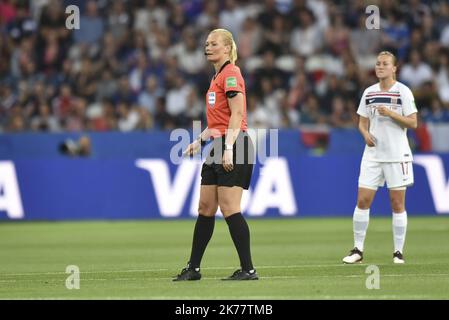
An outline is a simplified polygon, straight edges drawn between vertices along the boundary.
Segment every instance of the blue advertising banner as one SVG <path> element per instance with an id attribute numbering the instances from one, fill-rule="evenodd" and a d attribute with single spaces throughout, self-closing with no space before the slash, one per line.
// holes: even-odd
<path id="1" fill-rule="evenodd" d="M 127 155 L 122 157 L 94 158 L 46 158 L 0 160 L 0 219 L 39 220 L 119 219 L 187 218 L 197 215 L 199 195 L 201 160 L 185 159 L 177 164 L 171 162 L 168 150 L 156 157 L 131 157 Z M 299 148 L 290 147 L 281 133 L 278 156 L 269 158 L 255 166 L 250 190 L 245 191 L 242 203 L 243 212 L 251 217 L 352 216 L 355 205 L 361 154 L 330 154 L 319 156 L 309 155 Z M 415 185 L 408 189 L 406 201 L 408 214 L 415 215 L 449 214 L 449 154 L 415 155 L 414 165 Z M 370 212 L 374 215 L 391 215 L 387 189 L 381 188 L 376 196 Z M 174 144 L 166 139 L 164 151 Z"/>

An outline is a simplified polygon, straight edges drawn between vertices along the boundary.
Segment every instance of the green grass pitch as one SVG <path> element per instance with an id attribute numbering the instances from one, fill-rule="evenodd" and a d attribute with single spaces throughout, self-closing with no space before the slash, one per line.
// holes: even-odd
<path id="1" fill-rule="evenodd" d="M 204 256 L 202 266 L 203 280 L 194 282 L 172 282 L 171 277 L 180 271 L 189 258 L 194 220 L 158 221 L 31 222 L 0 222 L 0 299 L 287 299 L 449 299 L 449 217 L 409 217 L 409 221 L 405 253 L 406 265 L 396 265 L 392 263 L 392 236 L 391 219 L 372 216 L 365 246 L 365 259 L 362 265 L 343 265 L 340 261 L 352 246 L 352 220 L 347 218 L 263 219 L 248 219 L 251 231 L 253 259 L 261 280 L 248 282 L 224 282 L 219 279 L 229 275 L 238 267 L 238 258 L 223 218 L 217 220 L 214 235 Z M 77 265 L 80 270 L 80 289 L 68 290 L 65 285 L 68 276 L 65 272 L 68 265 Z M 365 273 L 368 265 L 378 265 L 380 272 L 380 289 L 366 289 L 366 282 L 370 274 Z"/>

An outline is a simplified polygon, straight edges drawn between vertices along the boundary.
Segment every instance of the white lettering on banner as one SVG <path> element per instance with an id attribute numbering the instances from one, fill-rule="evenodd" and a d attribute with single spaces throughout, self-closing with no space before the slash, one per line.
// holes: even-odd
<path id="1" fill-rule="evenodd" d="M 178 217 L 180 214 L 187 197 L 189 191 L 194 177 L 198 167 L 198 161 L 188 160 L 183 161 L 176 172 L 174 179 L 173 184 L 170 183 L 170 175 L 167 163 L 161 159 L 140 159 L 136 161 L 136 166 L 149 172 L 152 179 L 156 197 L 161 215 L 164 217 Z"/>
<path id="2" fill-rule="evenodd" d="M 180 216 L 193 182 L 194 183 L 193 192 L 189 212 L 191 216 L 197 216 L 200 193 L 201 171 L 202 162 L 194 160 L 184 160 L 178 168 L 174 178 L 174 182 L 170 184 L 170 176 L 168 164 L 165 160 L 159 159 L 137 159 L 136 166 L 149 172 L 155 193 L 160 212 L 163 217 L 176 217 Z M 273 158 L 267 160 L 266 164 L 261 170 L 254 192 L 250 189 L 243 192 L 241 207 L 242 212 L 248 212 L 248 216 L 263 216 L 268 208 L 278 208 L 281 215 L 290 216 L 295 215 L 297 210 L 294 194 L 287 162 L 286 158 Z M 223 215 L 218 208 L 217 215 Z"/>
<path id="3" fill-rule="evenodd" d="M 190 209 L 190 215 L 195 217 L 198 216 L 198 210 L 200 194 L 201 178 L 201 167 L 202 163 L 200 163 L 198 172 L 194 187 Z M 242 212 L 246 211 L 248 207 L 251 195 L 251 188 L 247 190 L 243 190 L 242 200 L 241 204 L 241 208 Z M 219 207 L 217 211 L 217 216 L 222 216 L 222 213 Z"/>
<path id="4" fill-rule="evenodd" d="M 446 179 L 445 171 L 443 165 L 441 157 L 434 155 L 417 155 L 413 158 L 415 163 L 424 167 L 429 183 L 432 196 L 437 213 L 442 214 L 449 214 L 449 183 Z"/>
<path id="5" fill-rule="evenodd" d="M 24 215 L 21 197 L 16 174 L 14 163 L 10 161 L 0 161 L 0 211 L 6 211 L 8 217 L 12 219 L 20 219 L 24 218 Z"/>
<path id="6" fill-rule="evenodd" d="M 296 214 L 297 210 L 294 194 L 289 172 L 287 160 L 284 158 L 272 158 L 267 160 L 265 166 L 260 169 L 259 179 L 256 186 L 250 208 L 248 214 L 252 216 L 262 216 L 268 208 L 279 208 L 280 214 L 287 216 L 292 216 Z"/>

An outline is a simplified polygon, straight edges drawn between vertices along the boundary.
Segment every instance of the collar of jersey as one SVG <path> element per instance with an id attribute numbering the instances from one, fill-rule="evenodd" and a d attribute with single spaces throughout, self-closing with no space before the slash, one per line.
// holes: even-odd
<path id="1" fill-rule="evenodd" d="M 226 65 L 230 64 L 230 60 L 227 60 L 221 67 L 217 74 L 214 76 L 214 81 L 219 74 L 225 67 Z"/>

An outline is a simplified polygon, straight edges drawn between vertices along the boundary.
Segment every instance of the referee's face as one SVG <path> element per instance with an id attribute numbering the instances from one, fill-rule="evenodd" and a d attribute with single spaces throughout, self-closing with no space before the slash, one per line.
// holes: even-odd
<path id="1" fill-rule="evenodd" d="M 228 49 L 225 45 L 220 34 L 216 32 L 212 32 L 214 33 L 210 33 L 206 41 L 205 46 L 205 54 L 207 58 L 207 60 L 213 63 L 218 62 L 222 60 L 229 54 Z"/>

